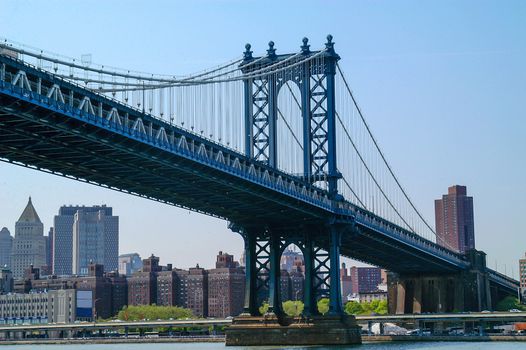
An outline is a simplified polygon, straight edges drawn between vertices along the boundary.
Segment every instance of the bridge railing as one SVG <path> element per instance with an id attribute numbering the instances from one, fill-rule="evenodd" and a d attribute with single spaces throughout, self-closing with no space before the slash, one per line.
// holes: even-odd
<path id="1" fill-rule="evenodd" d="M 463 255 L 441 246 L 434 242 L 428 240 L 391 222 L 386 220 L 371 212 L 348 202 L 340 202 L 339 205 L 340 210 L 346 211 L 350 211 L 357 221 L 358 222 L 394 238 L 406 243 L 414 248 L 419 248 L 436 256 L 450 262 L 459 267 L 464 267 L 469 265 L 467 258 Z"/>
<path id="2" fill-rule="evenodd" d="M 511 290 L 516 290 L 520 287 L 520 283 L 514 279 L 501 273 L 491 269 L 487 269 L 489 276 L 490 280 L 491 280 L 497 283 L 510 289 Z"/>

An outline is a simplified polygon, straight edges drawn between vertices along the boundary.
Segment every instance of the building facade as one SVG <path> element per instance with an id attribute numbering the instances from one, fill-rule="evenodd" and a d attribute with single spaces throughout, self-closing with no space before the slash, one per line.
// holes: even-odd
<path id="1" fill-rule="evenodd" d="M 466 186 L 455 185 L 448 188 L 448 194 L 442 196 L 442 199 L 435 200 L 435 216 L 437 240 L 437 244 L 456 251 L 462 253 L 475 248 L 474 222 L 473 205 L 473 198 L 467 195 L 467 191 Z"/>
<path id="2" fill-rule="evenodd" d="M 291 292 L 290 297 L 291 300 L 298 301 L 298 300 L 303 301 L 304 291 L 305 278 L 304 273 L 300 268 L 297 268 L 296 270 L 289 273 L 290 279 Z"/>
<path id="3" fill-rule="evenodd" d="M 198 317 L 208 317 L 208 271 L 196 265 L 194 268 L 190 268 L 187 277 L 187 308 L 191 309 L 194 315 Z"/>
<path id="4" fill-rule="evenodd" d="M 15 237 L 13 241 L 11 270 L 12 269 L 14 278 L 22 278 L 25 269 L 31 266 L 38 268 L 46 265 L 46 240 L 43 234 L 43 225 L 33 205 L 30 197 L 27 205 L 19 219 L 15 224 Z"/>
<path id="5" fill-rule="evenodd" d="M 14 282 L 12 273 L 10 269 L 6 267 L 0 267 L 0 294 L 5 294 L 10 293 L 14 291 Z"/>
<path id="6" fill-rule="evenodd" d="M 74 274 L 81 275 L 87 275 L 88 271 L 88 266 L 91 262 L 103 265 L 106 271 L 118 271 L 119 225 L 118 216 L 112 216 L 112 207 L 102 207 L 98 210 L 94 210 L 78 209 L 73 217 L 73 222 L 72 231 L 73 237 L 72 244 L 73 248 L 72 253 L 72 270 Z"/>
<path id="7" fill-rule="evenodd" d="M 68 290 L 60 290 L 23 294 L 16 293 L 0 296 L 0 324 L 5 324 L 28 323 L 34 324 L 49 323 L 73 323 L 76 319 L 76 291 L 72 289 Z"/>
<path id="8" fill-rule="evenodd" d="M 46 261 L 47 271 L 46 275 L 49 275 L 53 273 L 53 242 L 54 230 L 52 226 L 49 230 L 48 235 L 46 238 Z"/>
<path id="9" fill-rule="evenodd" d="M 220 251 L 216 259 L 216 268 L 208 271 L 208 316 L 213 317 L 224 318 L 230 316 L 238 316 L 243 310 L 245 282 L 245 278 L 244 269 L 239 267 L 239 263 L 235 261 L 232 255 Z"/>
<path id="10" fill-rule="evenodd" d="M 104 205 L 98 206 L 69 206 L 63 206 L 59 209 L 59 213 L 54 217 L 54 221 L 52 245 L 52 268 L 53 274 L 60 276 L 71 275 L 73 274 L 73 228 L 75 221 L 75 216 L 79 210 L 83 211 L 85 213 L 97 213 L 102 211 L 106 217 L 112 217 L 112 208 Z M 107 271 L 116 270 L 117 268 L 106 267 Z M 117 241 L 118 239 L 118 225 L 117 227 Z M 93 260 L 98 263 L 105 263 L 97 261 Z"/>
<path id="11" fill-rule="evenodd" d="M 360 267 L 352 266 L 350 272 L 352 292 L 353 294 L 364 293 L 368 293 L 378 291 L 379 287 L 382 283 L 382 269 L 375 267 Z"/>
<path id="12" fill-rule="evenodd" d="M 285 270 L 290 273 L 291 272 L 297 270 L 297 267 L 303 267 L 304 272 L 304 259 L 301 253 L 289 248 L 284 250 L 280 259 L 280 266 L 281 270 Z"/>
<path id="13" fill-rule="evenodd" d="M 4 226 L 0 231 L 0 267 L 10 267 L 11 263 L 12 248 L 13 242 L 13 238 L 9 230 Z"/>
<path id="14" fill-rule="evenodd" d="M 343 263 L 342 262 L 340 271 L 341 289 L 342 299 L 344 302 L 347 301 L 352 293 L 352 284 L 351 275 L 349 269 L 347 268 L 345 263 Z"/>
<path id="15" fill-rule="evenodd" d="M 127 303 L 127 281 L 125 276 L 120 275 L 116 272 L 104 273 L 104 269 L 102 265 L 94 264 L 89 264 L 88 276 L 64 276 L 58 277 L 54 275 L 41 278 L 39 274 L 39 269 L 31 267 L 25 270 L 24 279 L 15 280 L 14 289 L 14 293 L 25 294 L 35 292 L 43 292 L 57 290 L 76 290 L 81 297 L 77 297 L 78 310 L 76 313 L 76 319 L 89 321 L 95 318 L 108 318 L 117 314 Z"/>
<path id="16" fill-rule="evenodd" d="M 385 291 L 377 291 L 375 292 L 353 293 L 349 296 L 349 301 L 354 301 L 362 303 L 366 302 L 368 303 L 372 301 L 377 300 L 382 301 L 387 300 L 389 294 Z"/>
<path id="17" fill-rule="evenodd" d="M 128 305 L 146 305 L 157 304 L 157 275 L 161 270 L 159 263 L 159 258 L 152 255 L 148 258 L 143 260 L 143 266 L 142 270 L 135 273 L 128 279 Z"/>
<path id="18" fill-rule="evenodd" d="M 123 254 L 118 257 L 118 271 L 120 275 L 130 276 L 134 273 L 142 269 L 142 259 L 138 253 L 131 253 L 127 254 Z"/>

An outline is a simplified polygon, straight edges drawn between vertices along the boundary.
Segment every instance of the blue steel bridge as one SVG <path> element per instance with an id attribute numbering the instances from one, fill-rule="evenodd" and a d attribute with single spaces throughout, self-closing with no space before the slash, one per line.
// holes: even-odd
<path id="1" fill-rule="evenodd" d="M 313 51 L 305 38 L 298 53 L 280 55 L 271 41 L 265 55 L 254 56 L 248 43 L 242 57 L 204 71 L 185 76 L 157 75 L 95 65 L 88 55 L 77 61 L 5 41 L 0 42 L 0 156 L 3 161 L 151 199 L 227 220 L 231 229 L 243 236 L 245 242 L 246 270 L 245 310 L 254 315 L 262 299 L 268 300 L 271 312 L 280 314 L 280 255 L 288 244 L 295 244 L 302 250 L 305 260 L 305 314 L 316 314 L 316 300 L 323 295 L 329 297 L 331 314 L 343 313 L 339 279 L 340 254 L 390 270 L 389 293 L 393 313 L 488 309 L 506 294 L 517 295 L 518 282 L 486 267 L 484 253 L 477 251 L 461 254 L 437 244 L 434 231 L 417 209 L 399 182 L 373 136 L 339 65 L 332 39 L 329 35 L 324 48 Z"/>

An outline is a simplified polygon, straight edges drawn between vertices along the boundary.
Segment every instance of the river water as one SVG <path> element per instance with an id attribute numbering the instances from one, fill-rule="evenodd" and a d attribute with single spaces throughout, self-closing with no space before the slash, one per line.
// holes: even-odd
<path id="1" fill-rule="evenodd" d="M 333 349 L 372 350 L 479 350 L 526 350 L 526 342 L 464 342 L 400 343 L 384 343 L 366 344 L 354 346 L 340 347 L 232 347 L 226 348 L 223 343 L 174 343 L 152 344 L 89 344 L 67 345 L 29 345 L 1 346 L 0 350 L 107 350 L 216 350 L 220 349 L 251 350 L 280 349 L 293 349 L 297 350 L 301 349 L 318 350 Z"/>

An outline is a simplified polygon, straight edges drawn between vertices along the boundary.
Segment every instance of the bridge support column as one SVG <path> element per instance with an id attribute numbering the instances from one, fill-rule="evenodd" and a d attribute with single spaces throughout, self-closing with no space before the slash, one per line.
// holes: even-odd
<path id="1" fill-rule="evenodd" d="M 395 313 L 398 314 L 404 314 L 405 312 L 405 308 L 406 290 L 405 281 L 400 281 L 397 283 L 396 300 L 396 309 Z"/>
<path id="2" fill-rule="evenodd" d="M 314 264 L 314 250 L 312 238 L 309 234 L 305 234 L 304 241 L 304 257 L 305 269 L 304 292 L 304 315 L 308 317 L 313 316 L 318 314 L 318 309 L 317 309 L 315 288 L 314 279 L 315 279 Z"/>
<path id="3" fill-rule="evenodd" d="M 438 297 L 437 312 L 442 313 L 446 311 L 447 309 L 447 304 L 446 306 L 447 301 L 446 292 L 446 282 L 447 282 L 445 278 L 437 278 L 436 282 L 438 291 Z"/>
<path id="4" fill-rule="evenodd" d="M 414 286 L 413 298 L 412 313 L 418 314 L 422 312 L 422 279 L 420 278 L 416 278 L 415 277 L 413 286 Z"/>
<path id="5" fill-rule="evenodd" d="M 257 290 L 256 251 L 256 237 L 254 233 L 249 232 L 244 235 L 245 253 L 245 287 L 244 314 L 254 316 L 258 315 L 257 294 Z"/>
<path id="6" fill-rule="evenodd" d="M 329 254 L 330 262 L 330 291 L 329 314 L 333 316 L 338 315 L 343 315 L 342 299 L 341 295 L 341 291 L 340 272 L 339 268 L 340 264 L 340 254 L 341 236 L 341 232 L 334 225 L 330 227 L 330 250 Z"/>
<path id="7" fill-rule="evenodd" d="M 279 299 L 279 294 L 281 278 L 280 263 L 280 237 L 274 233 L 271 233 L 270 240 L 270 260 L 269 283 L 269 301 L 268 299 L 269 306 L 267 314 L 273 314 L 278 318 L 282 316 L 281 308 L 281 303 Z"/>

